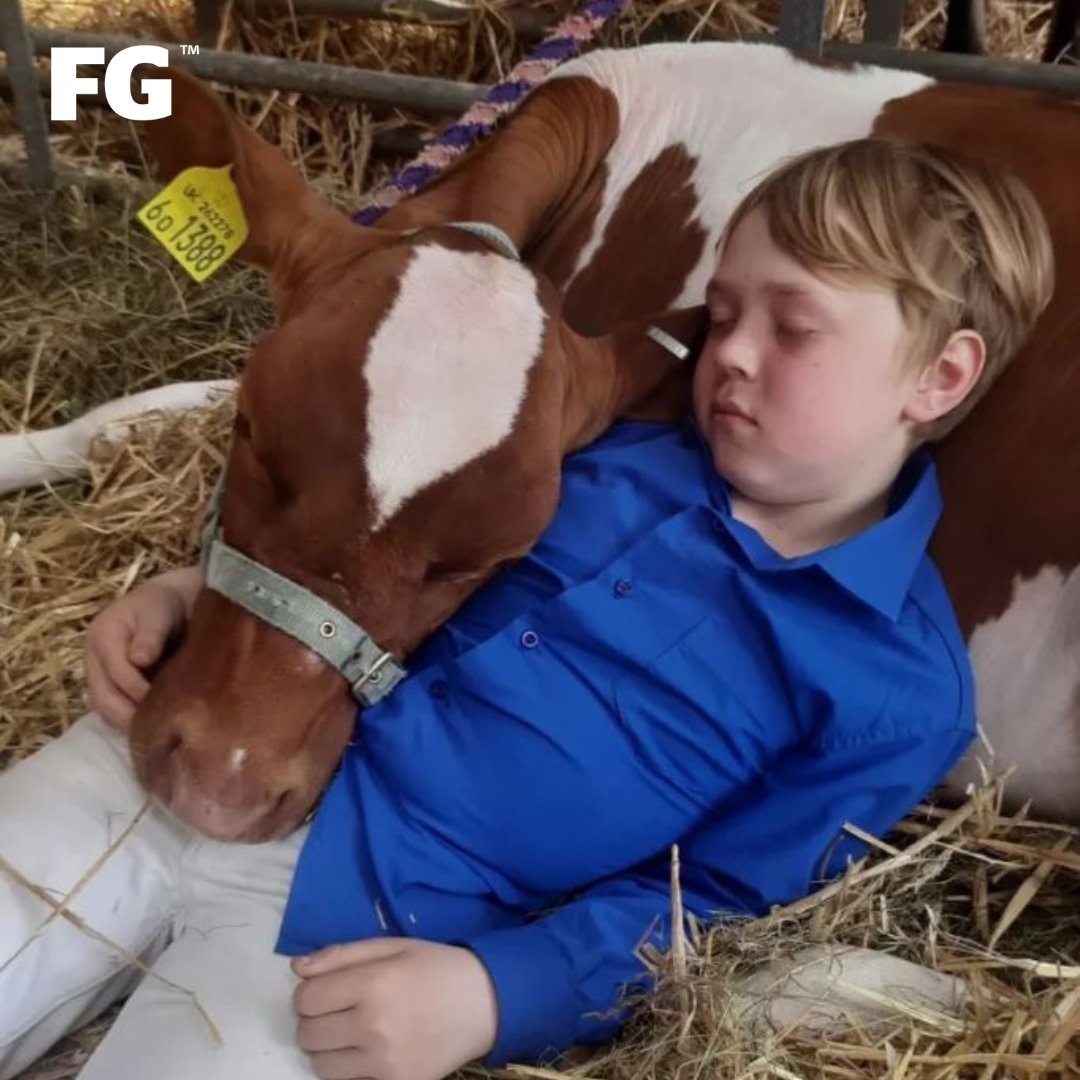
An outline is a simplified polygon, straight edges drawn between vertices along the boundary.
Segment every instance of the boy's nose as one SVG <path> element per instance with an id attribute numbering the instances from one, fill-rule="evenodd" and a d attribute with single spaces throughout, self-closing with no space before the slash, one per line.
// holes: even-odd
<path id="1" fill-rule="evenodd" d="M 730 330 L 714 344 L 713 361 L 724 374 L 751 377 L 757 369 L 757 352 L 751 336 L 742 326 Z"/>

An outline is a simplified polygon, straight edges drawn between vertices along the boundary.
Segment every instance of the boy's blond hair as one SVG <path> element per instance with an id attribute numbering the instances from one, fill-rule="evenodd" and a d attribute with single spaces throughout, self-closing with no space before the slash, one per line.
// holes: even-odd
<path id="1" fill-rule="evenodd" d="M 852 284 L 890 287 L 894 290 L 909 334 L 908 355 L 912 364 L 924 366 L 936 359 L 953 331 L 968 328 L 979 333 L 986 344 L 986 364 L 978 383 L 960 405 L 918 433 L 921 439 L 939 439 L 968 413 L 1018 351 L 1053 292 L 1053 252 L 1046 222 L 1032 192 L 1017 177 L 968 157 L 925 144 L 882 138 L 866 138 L 815 150 L 787 161 L 761 181 L 737 207 L 725 229 L 725 237 L 753 210 L 764 209 L 774 243 L 811 272 Z"/>

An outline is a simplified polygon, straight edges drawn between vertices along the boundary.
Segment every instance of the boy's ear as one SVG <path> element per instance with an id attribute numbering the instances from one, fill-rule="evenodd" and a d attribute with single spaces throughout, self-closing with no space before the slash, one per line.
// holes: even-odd
<path id="1" fill-rule="evenodd" d="M 986 360 L 986 348 L 982 336 L 973 330 L 964 329 L 953 333 L 933 363 L 927 366 L 919 376 L 904 411 L 905 417 L 919 425 L 931 423 L 960 405 L 978 383 L 984 369 Z"/>

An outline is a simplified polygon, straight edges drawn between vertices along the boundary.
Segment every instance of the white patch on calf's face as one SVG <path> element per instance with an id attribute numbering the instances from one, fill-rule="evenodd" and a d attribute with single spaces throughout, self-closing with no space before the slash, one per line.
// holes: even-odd
<path id="1" fill-rule="evenodd" d="M 234 772 L 240 772 L 243 768 L 249 754 L 248 748 L 244 747 L 237 747 L 231 752 L 229 760 L 230 769 Z"/>
<path id="2" fill-rule="evenodd" d="M 1033 800 L 1039 812 L 1080 823 L 1080 785 L 1077 781 L 1077 766 L 1080 761 L 1080 568 L 1065 574 L 1055 566 L 1045 566 L 1032 578 L 1016 580 L 1009 606 L 1001 616 L 976 627 L 968 644 L 976 680 L 976 704 L 980 727 L 993 754 L 991 759 L 986 746 L 978 743 L 972 751 L 995 772 L 1018 765 L 1006 789 L 1012 800 Z M 980 775 L 974 761 L 966 758 L 950 777 L 950 786 L 957 791 Z"/>
<path id="3" fill-rule="evenodd" d="M 418 248 L 402 276 L 399 294 L 371 340 L 365 371 L 368 389 L 366 470 L 375 505 L 375 528 L 383 525 L 409 497 L 436 480 L 459 469 L 509 436 L 524 399 L 529 371 L 540 354 L 545 318 L 538 298 L 535 278 L 523 265 L 493 254 L 460 252 L 432 245 Z"/>

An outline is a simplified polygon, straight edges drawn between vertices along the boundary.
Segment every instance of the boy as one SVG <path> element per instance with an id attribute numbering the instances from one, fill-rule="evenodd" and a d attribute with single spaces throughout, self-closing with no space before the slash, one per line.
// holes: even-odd
<path id="1" fill-rule="evenodd" d="M 295 954 L 297 1041 L 323 1079 L 436 1080 L 477 1057 L 496 1064 L 613 1036 L 622 1017 L 602 1016 L 643 972 L 635 946 L 667 939 L 669 844 L 681 843 L 683 900 L 694 913 L 758 913 L 802 895 L 862 849 L 842 831 L 845 821 L 882 834 L 948 772 L 974 735 L 973 687 L 963 641 L 926 547 L 941 507 L 932 462 L 920 444 L 955 424 L 1017 350 L 1052 292 L 1051 246 L 1035 200 L 1018 182 L 936 149 L 867 139 L 803 155 L 766 178 L 733 214 L 706 294 L 712 329 L 694 371 L 692 420 L 681 426 L 625 422 L 566 462 L 560 511 L 531 554 L 474 597 L 410 659 L 410 678 L 366 714 L 309 830 L 250 849 L 197 840 L 159 814 L 139 827 L 158 831 L 132 856 L 133 834 L 94 909 L 105 921 L 125 899 L 137 898 L 132 948 L 158 956 L 156 971 L 197 993 L 226 1039 L 214 1047 L 189 1004 L 150 978 L 142 983 L 83 1076 L 285 1080 L 311 1075 L 286 1021 L 287 971 L 270 946 Z M 200 579 L 189 569 L 155 579 L 105 611 L 88 633 L 87 672 L 94 707 L 121 727 L 147 686 L 140 672 L 184 621 Z M 7 1074 L 121 988 L 75 964 L 58 990 L 54 970 L 71 956 L 57 945 L 45 979 L 46 934 L 2 978 L 0 1036 Z M 0 822 L 19 816 L 66 767 L 70 786 L 98 809 L 105 784 L 135 786 L 116 740 L 86 721 L 0 783 Z M 0 943 L 19 944 L 35 926 L 23 895 L 0 907 Z M 19 839 L 0 830 L 0 853 Z"/>

